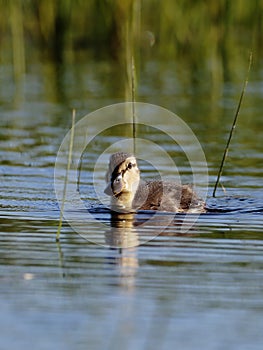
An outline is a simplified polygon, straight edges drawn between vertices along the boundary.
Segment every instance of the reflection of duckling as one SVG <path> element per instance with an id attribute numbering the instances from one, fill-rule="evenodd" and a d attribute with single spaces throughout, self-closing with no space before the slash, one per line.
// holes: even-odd
<path id="1" fill-rule="evenodd" d="M 133 155 L 123 152 L 119 152 L 114 154 L 110 157 L 109 168 L 106 174 L 106 181 L 108 184 L 104 192 L 111 197 L 111 205 L 113 210 L 124 212 L 131 212 L 138 209 L 145 210 L 155 210 L 186 213 L 189 212 L 200 213 L 205 212 L 205 203 L 197 197 L 191 186 L 187 185 L 181 185 L 174 182 L 165 182 L 158 180 L 145 182 L 140 180 L 140 173 L 136 159 Z"/>
<path id="2" fill-rule="evenodd" d="M 138 246 L 140 244 L 136 227 L 134 227 L 134 219 L 135 213 L 118 213 L 113 211 L 111 214 L 111 228 L 105 232 L 105 240 L 106 244 L 113 248 L 130 248 Z"/>

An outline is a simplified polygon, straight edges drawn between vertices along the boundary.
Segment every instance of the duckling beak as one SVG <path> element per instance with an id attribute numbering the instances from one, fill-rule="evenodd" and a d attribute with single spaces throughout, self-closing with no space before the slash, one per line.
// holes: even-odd
<path id="1" fill-rule="evenodd" d="M 110 196 L 113 196 L 113 192 L 111 187 L 111 183 L 108 183 L 107 187 L 105 188 L 104 193 Z"/>
<path id="2" fill-rule="evenodd" d="M 110 196 L 117 195 L 122 192 L 122 191 L 124 187 L 124 183 L 123 179 L 122 174 L 119 174 L 117 177 L 110 182 L 108 184 L 104 191 L 104 193 Z"/>

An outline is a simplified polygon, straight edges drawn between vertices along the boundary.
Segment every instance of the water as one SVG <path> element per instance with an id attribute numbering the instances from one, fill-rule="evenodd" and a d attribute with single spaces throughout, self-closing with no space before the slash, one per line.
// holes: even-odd
<path id="1" fill-rule="evenodd" d="M 114 77 L 115 71 L 105 63 L 93 63 L 88 67 L 84 64 L 77 68 L 67 67 L 60 86 L 48 72 L 54 72 L 49 66 L 38 64 L 32 65 L 26 78 L 23 95 L 17 95 L 15 108 L 12 97 L 15 90 L 11 83 L 1 94 L 1 121 L 0 138 L 1 142 L 0 255 L 0 310 L 1 348 L 24 349 L 33 345 L 37 349 L 119 349 L 183 348 L 188 349 L 261 349 L 263 321 L 263 255 L 262 144 L 262 70 L 258 69 L 252 75 L 222 179 L 225 192 L 220 186 L 216 200 L 210 197 L 240 89 L 239 82 L 230 81 L 220 85 L 220 93 L 210 93 L 206 81 L 194 87 L 172 64 L 163 66 L 151 61 L 142 70 L 138 100 L 158 104 L 179 114 L 196 134 L 206 154 L 210 182 L 207 203 L 209 213 L 201 215 L 190 231 L 182 235 L 178 228 L 185 216 L 177 215 L 162 234 L 139 246 L 126 249 L 117 249 L 94 244 L 93 240 L 107 244 L 116 238 L 109 211 L 102 208 L 96 200 L 93 192 L 85 192 L 91 184 L 90 173 L 83 181 L 82 193 L 95 215 L 106 225 L 104 229 L 96 229 L 93 222 L 87 223 L 90 241 L 76 234 L 65 222 L 59 244 L 55 242 L 59 210 L 53 187 L 54 164 L 59 146 L 70 125 L 71 107 L 77 108 L 77 118 L 106 105 L 123 101 Z M 137 241 L 143 235 L 153 238 L 155 229 L 162 227 L 170 216 L 165 213 L 155 227 L 133 228 L 124 224 L 127 240 Z M 177 157 L 177 165 L 184 180 L 190 179 L 187 163 L 170 142 L 157 133 L 151 135 L 152 140 L 158 140 Z M 87 159 L 94 159 L 104 146 L 119 138 L 117 130 L 115 135 L 103 135 L 87 152 Z M 143 174 L 150 177 L 155 174 L 150 166 L 142 163 Z M 149 218 L 151 213 L 138 213 L 135 219 L 138 223 Z M 104 186 L 104 171 L 101 167 L 97 174 L 98 183 Z M 5 81 L 9 76 L 11 67 L 4 67 Z M 83 77 L 77 85 L 76 74 Z"/>

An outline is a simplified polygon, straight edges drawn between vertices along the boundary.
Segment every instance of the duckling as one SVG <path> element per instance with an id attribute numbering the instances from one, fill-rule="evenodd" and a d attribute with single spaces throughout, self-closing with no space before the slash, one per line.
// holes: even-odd
<path id="1" fill-rule="evenodd" d="M 132 154 L 121 152 L 111 155 L 109 163 L 109 167 L 105 178 L 107 185 L 104 191 L 107 195 L 111 196 L 111 207 L 113 211 L 128 212 L 134 212 L 138 210 L 154 210 L 183 213 L 191 212 L 192 213 L 201 213 L 206 212 L 205 203 L 199 198 L 190 185 L 183 185 L 172 182 L 164 182 L 159 180 L 145 181 L 140 180 L 140 171 L 138 167 L 136 158 Z"/>

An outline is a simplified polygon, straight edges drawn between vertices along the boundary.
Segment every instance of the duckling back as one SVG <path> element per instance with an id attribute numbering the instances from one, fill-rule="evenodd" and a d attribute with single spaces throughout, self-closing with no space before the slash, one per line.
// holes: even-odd
<path id="1" fill-rule="evenodd" d="M 172 182 L 152 181 L 147 182 L 141 182 L 135 195 L 133 206 L 141 210 L 155 210 L 171 212 L 175 212 L 188 213 L 186 212 L 200 213 L 205 212 L 205 203 L 199 198 L 190 185 L 183 185 Z"/>

